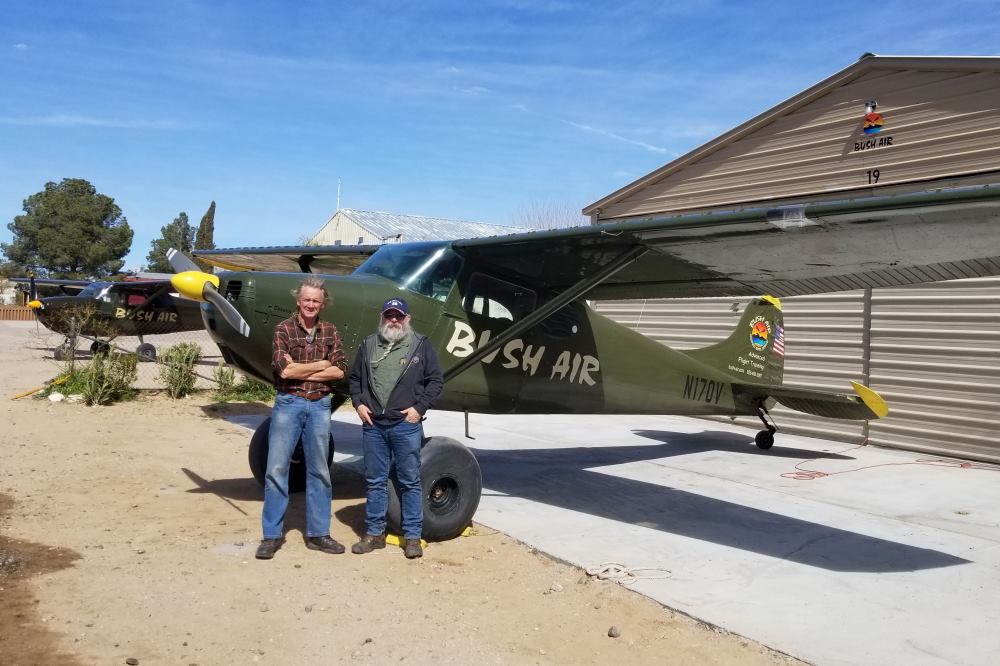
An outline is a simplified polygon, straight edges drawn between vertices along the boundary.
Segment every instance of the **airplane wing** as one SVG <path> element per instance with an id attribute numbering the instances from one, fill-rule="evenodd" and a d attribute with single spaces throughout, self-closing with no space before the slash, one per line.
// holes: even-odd
<path id="1" fill-rule="evenodd" d="M 995 275 L 1000 274 L 1000 184 L 913 194 L 865 198 L 781 208 L 662 217 L 574 228 L 454 241 L 453 248 L 480 270 L 522 277 L 532 285 L 543 284 L 555 293 L 575 289 L 592 299 L 622 299 L 769 294 L 783 296 Z"/>
<path id="2" fill-rule="evenodd" d="M 62 293 L 70 295 L 78 293 L 92 283 L 86 280 L 74 280 L 39 278 L 34 278 L 34 283 L 36 287 L 57 287 Z M 7 278 L 12 282 L 23 285 L 31 285 L 31 278 L 18 278 Z"/>
<path id="3" fill-rule="evenodd" d="M 340 246 L 302 246 L 247 248 L 215 250 L 196 250 L 192 252 L 195 256 L 225 270 L 248 271 L 317 273 L 335 275 L 345 275 L 352 272 L 381 246 L 377 245 L 342 245 Z"/>

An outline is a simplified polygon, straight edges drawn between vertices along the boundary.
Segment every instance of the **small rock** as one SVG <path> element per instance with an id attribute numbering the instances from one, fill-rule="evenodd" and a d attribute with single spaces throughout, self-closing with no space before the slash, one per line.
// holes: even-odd
<path id="1" fill-rule="evenodd" d="M 63 394 L 57 392 L 53 392 L 49 394 L 48 399 L 53 402 L 58 402 L 63 401 L 65 397 Z"/>
<path id="2" fill-rule="evenodd" d="M 306 605 L 304 608 L 305 612 L 310 613 L 311 613 L 313 609 L 313 605 Z"/>
<path id="3" fill-rule="evenodd" d="M 607 635 L 612 638 L 617 638 L 621 635 L 620 631 L 618 627 L 613 625 L 608 629 Z"/>
<path id="4" fill-rule="evenodd" d="M 140 663 L 138 659 L 133 657 L 129 657 L 124 662 L 130 666 L 136 666 Z"/>
<path id="5" fill-rule="evenodd" d="M 265 604 L 262 604 L 260 607 L 260 612 L 267 612 L 269 611 L 269 607 Z"/>
<path id="6" fill-rule="evenodd" d="M 553 582 L 549 589 L 552 592 L 560 592 L 563 590 L 563 586 L 561 584 L 557 582 Z"/>
<path id="7" fill-rule="evenodd" d="M 367 637 L 364 641 L 363 645 L 364 644 L 368 644 L 373 643 L 373 639 L 371 637 Z"/>

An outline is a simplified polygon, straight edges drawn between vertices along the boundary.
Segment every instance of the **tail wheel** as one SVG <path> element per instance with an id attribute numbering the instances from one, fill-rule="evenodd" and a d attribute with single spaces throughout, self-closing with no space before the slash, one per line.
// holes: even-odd
<path id="1" fill-rule="evenodd" d="M 260 486 L 264 487 L 267 465 L 269 430 L 271 419 L 270 416 L 259 425 L 251 440 L 248 453 L 249 465 L 254 478 Z M 293 453 L 289 471 L 289 492 L 300 492 L 305 489 L 306 481 L 306 466 L 300 439 Z M 331 433 L 328 447 L 327 464 L 331 469 L 331 478 L 332 472 L 334 445 L 334 441 Z"/>
<path id="2" fill-rule="evenodd" d="M 480 501 L 482 486 L 481 471 L 477 460 L 469 449 L 454 439 L 443 437 L 431 437 L 425 443 L 421 452 L 421 476 L 423 496 L 423 538 L 429 541 L 439 541 L 457 537 L 470 524 Z M 402 520 L 402 511 L 399 490 L 394 479 L 394 471 L 390 476 L 387 518 L 388 528 L 391 532 L 400 533 Z"/>
<path id="3" fill-rule="evenodd" d="M 770 430 L 761 430 L 755 436 L 755 443 L 757 447 L 763 450 L 771 449 L 774 443 L 774 432 Z"/>

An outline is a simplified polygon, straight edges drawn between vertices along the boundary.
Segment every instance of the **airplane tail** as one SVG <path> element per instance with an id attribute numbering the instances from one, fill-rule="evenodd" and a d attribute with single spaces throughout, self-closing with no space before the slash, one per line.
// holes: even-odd
<path id="1" fill-rule="evenodd" d="M 731 335 L 723 341 L 704 348 L 684 352 L 700 362 L 747 382 L 778 386 L 782 385 L 784 362 L 784 327 L 780 300 L 770 296 L 762 296 L 750 302 L 745 309 L 739 323 Z"/>
<path id="2" fill-rule="evenodd" d="M 763 296 L 748 304 L 734 332 L 726 339 L 713 345 L 684 353 L 703 363 L 733 376 L 732 386 L 735 402 L 745 406 L 748 413 L 753 413 L 757 406 L 773 399 L 792 409 L 823 417 L 860 420 L 883 418 L 888 414 L 888 406 L 876 392 L 859 383 L 851 382 L 854 394 L 845 394 L 783 385 L 784 351 L 784 325 L 780 301 L 775 297 Z"/>

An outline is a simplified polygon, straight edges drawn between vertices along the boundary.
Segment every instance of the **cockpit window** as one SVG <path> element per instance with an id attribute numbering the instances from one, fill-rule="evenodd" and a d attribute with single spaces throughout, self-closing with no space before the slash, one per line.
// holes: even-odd
<path id="1" fill-rule="evenodd" d="M 106 295 L 106 291 L 112 284 L 108 282 L 93 282 L 81 290 L 77 295 L 94 299 L 109 300 Z"/>
<path id="2" fill-rule="evenodd" d="M 408 290 L 441 301 L 445 301 L 461 268 L 462 258 L 451 250 L 448 243 L 428 243 L 398 244 L 384 245 L 356 269 L 355 273 L 377 275 L 390 280 Z"/>

